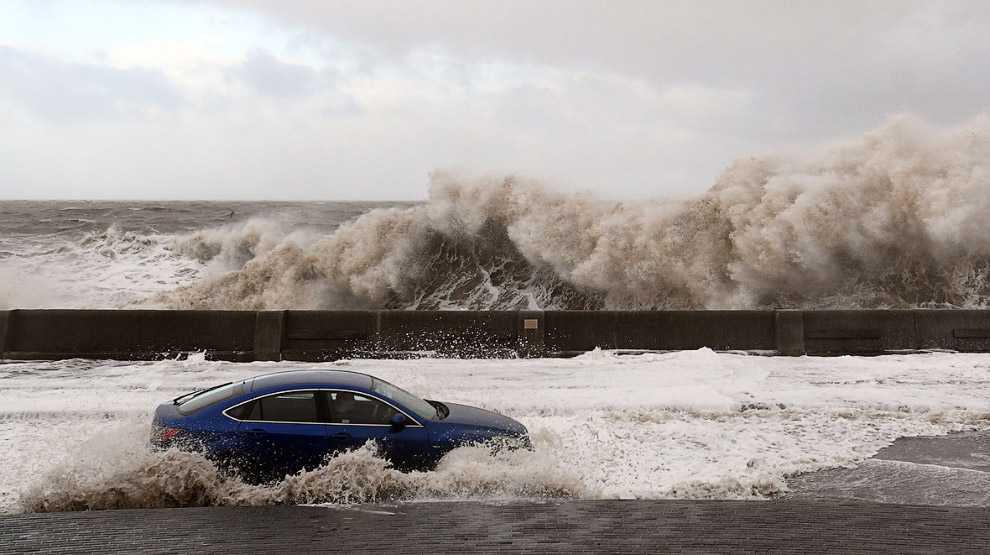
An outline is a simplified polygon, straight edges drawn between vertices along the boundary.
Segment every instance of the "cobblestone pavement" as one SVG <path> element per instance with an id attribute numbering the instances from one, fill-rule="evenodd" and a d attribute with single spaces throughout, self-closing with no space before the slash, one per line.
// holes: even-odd
<path id="1" fill-rule="evenodd" d="M 0 553 L 58 552 L 63 553 L 224 553 L 319 552 L 486 553 L 736 553 L 747 552 L 780 553 L 799 552 L 990 553 L 990 508 L 908 506 L 862 502 L 796 500 L 766 501 L 639 501 L 609 500 L 545 502 L 414 502 L 390 505 L 237 507 L 108 511 L 0 516 Z"/>

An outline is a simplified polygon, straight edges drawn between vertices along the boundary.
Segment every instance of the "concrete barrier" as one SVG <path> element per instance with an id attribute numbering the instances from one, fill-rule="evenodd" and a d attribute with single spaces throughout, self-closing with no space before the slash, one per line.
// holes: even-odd
<path id="1" fill-rule="evenodd" d="M 253 360 L 256 311 L 176 311 L 154 310 L 61 310 L 16 310 L 7 312 L 3 357 L 18 359 L 112 358 L 119 359 L 155 359 L 186 352 L 208 351 L 218 358 L 234 360 Z"/>
<path id="2" fill-rule="evenodd" d="M 286 311 L 259 311 L 256 315 L 253 348 L 255 360 L 264 361 L 277 361 L 281 360 L 286 341 L 285 325 Z"/>
<path id="3" fill-rule="evenodd" d="M 546 320 L 545 311 L 518 311 L 516 324 L 517 334 L 517 352 L 520 357 L 534 358 L 546 356 L 546 344 L 545 340 Z"/>
<path id="4" fill-rule="evenodd" d="M 284 344 L 280 354 L 284 360 L 316 361 L 353 356 L 365 352 L 373 352 L 377 350 L 379 323 L 379 313 L 371 311 L 310 311 L 285 311 L 283 334 Z"/>
<path id="5" fill-rule="evenodd" d="M 508 356 L 516 352 L 518 344 L 518 317 L 516 311 L 381 311 L 380 316 L 379 341 L 378 348 L 382 352 L 403 353 L 430 352 L 445 356 L 486 357 Z"/>
<path id="6" fill-rule="evenodd" d="M 877 354 L 886 352 L 903 351 L 918 349 L 915 324 L 915 312 L 910 310 L 831 310 L 827 311 L 803 311 L 803 322 L 806 352 L 810 354 Z"/>
<path id="7" fill-rule="evenodd" d="M 916 329 L 916 347 L 920 349 L 946 349 L 962 351 L 986 351 L 990 342 L 990 311 L 976 310 L 947 311 L 943 310 L 935 311 L 915 310 L 914 313 Z"/>
<path id="8" fill-rule="evenodd" d="M 564 354 L 589 351 L 595 348 L 639 350 L 677 350 L 709 347 L 718 350 L 774 350 L 775 343 L 774 313 L 770 311 L 549 311 L 545 313 L 546 324 L 545 343 L 548 352 Z"/>
<path id="9" fill-rule="evenodd" d="M 758 351 L 788 355 L 876 354 L 927 349 L 990 352 L 990 311 L 965 310 L 743 311 L 300 311 L 14 310 L 0 312 L 0 353 L 4 359 L 49 359 L 82 358 L 153 359 L 204 351 L 209 358 L 238 361 L 267 360 L 321 361 L 347 357 L 447 356 L 456 357 L 566 356 L 594 349 L 656 350 L 711 349 Z"/>
<path id="10" fill-rule="evenodd" d="M 12 332 L 13 328 L 9 323 L 15 311 L 0 311 L 0 354 L 1 354 L 7 351 L 8 339 L 7 341 L 8 331 Z"/>
<path id="11" fill-rule="evenodd" d="M 796 310 L 779 310 L 774 312 L 774 324 L 775 348 L 778 353 L 785 356 L 799 356 L 806 353 L 805 342 L 804 319 L 803 312 Z"/>

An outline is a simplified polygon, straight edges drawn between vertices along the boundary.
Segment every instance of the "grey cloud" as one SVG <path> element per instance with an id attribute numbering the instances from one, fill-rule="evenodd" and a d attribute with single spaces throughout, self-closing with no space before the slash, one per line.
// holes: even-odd
<path id="1" fill-rule="evenodd" d="M 340 40 L 377 47 L 386 56 L 396 58 L 413 49 L 440 44 L 463 59 L 507 58 L 556 65 L 608 68 L 637 75 L 702 72 L 727 65 L 744 68 L 787 60 L 814 60 L 815 64 L 857 63 L 870 59 L 863 54 L 883 47 L 885 38 L 917 27 L 919 22 L 938 18 L 938 25 L 927 27 L 922 41 L 930 42 L 953 33 L 961 26 L 990 24 L 990 9 L 985 2 L 947 2 L 936 5 L 923 0 L 851 1 L 816 3 L 775 0 L 721 1 L 674 0 L 664 1 L 585 2 L 572 0 L 507 0 L 485 3 L 439 0 L 412 3 L 405 0 L 287 0 L 276 3 L 265 0 L 184 0 L 190 3 L 207 3 L 239 9 L 251 8 L 291 26 L 327 33 Z"/>
<path id="2" fill-rule="evenodd" d="M 405 0 L 287 0 L 276 4 L 265 0 L 185 0 L 255 10 L 291 27 L 324 34 L 334 40 L 378 52 L 378 64 L 402 64 L 410 51 L 438 48 L 457 60 L 480 63 L 490 59 L 624 75 L 651 83 L 657 89 L 683 85 L 752 91 L 769 124 L 761 131 L 780 141 L 796 130 L 810 136 L 861 131 L 878 123 L 889 113 L 908 109 L 943 124 L 988 108 L 987 60 L 990 52 L 984 29 L 990 28 L 990 4 L 976 0 L 931 3 L 923 0 L 796 2 L 778 0 L 720 1 L 675 0 L 667 1 L 586 2 L 570 0 L 507 0 L 484 3 L 438 0 L 411 3 Z"/>
<path id="3" fill-rule="evenodd" d="M 123 119 L 149 110 L 171 110 L 185 101 L 159 72 L 64 63 L 0 46 L 0 121 L 1 140 L 9 162 L 3 172 L 29 183 L 116 182 L 126 193 L 137 175 L 151 175 L 175 188 L 169 195 L 211 194 L 260 198 L 274 194 L 308 198 L 413 198 L 422 194 L 422 177 L 437 166 L 546 175 L 570 186 L 595 189 L 614 197 L 695 193 L 710 185 L 733 158 L 853 136 L 875 127 L 891 112 L 911 111 L 937 124 L 952 124 L 990 107 L 990 41 L 990 2 L 866 1 L 831 2 L 675 0 L 666 1 L 502 0 L 495 2 L 379 0 L 168 0 L 257 12 L 270 34 L 254 39 L 272 50 L 255 50 L 234 62 L 204 60 L 209 74 L 190 74 L 190 108 L 177 117 Z M 80 136 L 72 127 L 36 129 L 19 114 L 26 111 L 49 120 L 113 117 L 124 120 Z M 273 55 L 285 39 L 288 51 L 323 55 L 322 65 L 293 65 Z M 49 164 L 53 151 L 79 154 L 67 163 Z M 212 80 L 214 70 L 226 71 L 227 87 Z M 233 83 L 252 94 L 230 95 Z M 286 183 L 285 189 L 267 189 L 265 183 Z"/>
<path id="4" fill-rule="evenodd" d="M 174 85 L 161 72 L 144 69 L 118 69 L 109 67 L 66 62 L 0 45 L 0 99 L 21 106 L 36 117 L 46 121 L 58 123 L 81 120 L 116 119 L 133 116 L 146 109 L 174 110 L 184 105 L 184 100 Z"/>
<path id="5" fill-rule="evenodd" d="M 245 61 L 227 72 L 228 77 L 239 79 L 260 94 L 285 98 L 309 95 L 317 91 L 319 87 L 324 81 L 324 77 L 308 66 L 300 64 L 283 63 L 270 53 L 261 49 L 255 49 L 249 52 Z"/>

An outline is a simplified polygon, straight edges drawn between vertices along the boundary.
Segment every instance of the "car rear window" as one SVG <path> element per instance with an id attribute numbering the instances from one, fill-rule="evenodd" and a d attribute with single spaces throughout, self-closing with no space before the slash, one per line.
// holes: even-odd
<path id="1" fill-rule="evenodd" d="M 223 384 L 222 385 L 193 394 L 192 396 L 188 396 L 179 404 L 177 409 L 180 414 L 188 415 L 207 407 L 211 406 L 222 401 L 232 398 L 243 393 L 243 382 Z"/>

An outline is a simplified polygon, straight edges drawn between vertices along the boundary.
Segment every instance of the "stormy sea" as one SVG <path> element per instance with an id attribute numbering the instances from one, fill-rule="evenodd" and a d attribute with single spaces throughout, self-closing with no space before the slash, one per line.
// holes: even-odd
<path id="1" fill-rule="evenodd" d="M 532 180 L 515 176 L 463 179 L 453 172 L 437 171 L 429 177 L 428 200 L 419 203 L 271 202 L 1 202 L 0 212 L 0 307 L 128 307 L 246 309 L 541 309 L 983 308 L 990 293 L 990 224 L 990 118 L 982 117 L 953 128 L 934 128 L 905 115 L 851 143 L 833 146 L 800 158 L 767 156 L 736 161 L 705 194 L 687 199 L 612 201 L 584 193 L 559 193 Z"/>

